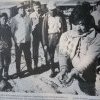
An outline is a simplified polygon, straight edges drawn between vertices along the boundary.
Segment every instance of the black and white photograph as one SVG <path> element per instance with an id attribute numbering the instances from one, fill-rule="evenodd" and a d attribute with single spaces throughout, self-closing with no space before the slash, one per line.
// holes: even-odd
<path id="1" fill-rule="evenodd" d="M 22 100 L 20 99 L 27 100 L 86 100 L 100 100 L 100 0 L 0 0 L 0 100 Z"/>

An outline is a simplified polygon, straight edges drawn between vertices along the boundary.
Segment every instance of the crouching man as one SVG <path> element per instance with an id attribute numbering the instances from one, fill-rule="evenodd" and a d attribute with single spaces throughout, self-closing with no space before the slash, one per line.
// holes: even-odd
<path id="1" fill-rule="evenodd" d="M 95 90 L 96 72 L 96 63 L 100 54 L 100 34 L 96 33 L 95 29 L 93 27 L 92 29 L 93 23 L 93 17 L 90 15 L 88 14 L 86 17 L 85 13 L 80 13 L 84 10 L 81 6 L 77 6 L 72 12 L 70 17 L 70 21 L 72 25 L 72 30 L 70 30 L 61 35 L 59 46 L 59 56 L 60 72 L 57 76 L 57 77 L 60 81 L 60 82 L 64 83 L 65 81 L 66 88 L 59 88 L 57 89 L 61 92 L 74 94 L 87 95 L 95 95 Z M 66 75 L 66 80 L 65 78 Z"/>

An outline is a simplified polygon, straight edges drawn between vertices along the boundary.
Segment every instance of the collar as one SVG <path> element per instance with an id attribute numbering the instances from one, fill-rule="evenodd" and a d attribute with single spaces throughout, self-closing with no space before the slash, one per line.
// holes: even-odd
<path id="1" fill-rule="evenodd" d="M 75 38 L 79 38 L 86 37 L 87 36 L 91 38 L 95 38 L 96 34 L 96 32 L 94 28 L 91 28 L 89 31 L 81 35 L 77 35 L 77 32 L 76 32 L 72 30 L 70 30 L 69 35 L 70 37 Z"/>
<path id="2" fill-rule="evenodd" d="M 26 16 L 25 14 L 23 17 L 22 17 L 19 13 L 17 17 L 20 18 L 24 19 Z"/>

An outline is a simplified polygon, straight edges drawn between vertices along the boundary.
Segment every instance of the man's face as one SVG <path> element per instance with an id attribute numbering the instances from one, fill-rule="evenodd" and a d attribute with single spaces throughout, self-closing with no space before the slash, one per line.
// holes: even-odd
<path id="1" fill-rule="evenodd" d="M 49 9 L 49 13 L 52 17 L 53 16 L 54 10 Z"/>
<path id="2" fill-rule="evenodd" d="M 100 5 L 97 6 L 97 11 L 100 12 Z"/>
<path id="3" fill-rule="evenodd" d="M 87 31 L 85 26 L 83 22 L 81 21 L 79 21 L 78 24 L 74 25 L 72 23 L 72 28 L 76 31 L 78 31 L 78 34 L 81 35 L 85 33 Z"/>
<path id="4" fill-rule="evenodd" d="M 40 6 L 38 5 L 34 5 L 36 6 L 33 6 L 35 12 L 40 12 Z"/>
<path id="5" fill-rule="evenodd" d="M 47 9 L 49 10 L 49 14 L 54 17 L 57 15 L 57 9 Z"/>
<path id="6" fill-rule="evenodd" d="M 22 16 L 26 15 L 25 14 L 25 10 L 23 8 L 19 8 L 18 13 Z"/>
<path id="7" fill-rule="evenodd" d="M 30 15 L 30 13 L 27 8 L 25 11 L 27 15 Z"/>
<path id="8" fill-rule="evenodd" d="M 0 21 L 1 25 L 5 25 L 7 21 L 6 17 L 1 17 Z"/>

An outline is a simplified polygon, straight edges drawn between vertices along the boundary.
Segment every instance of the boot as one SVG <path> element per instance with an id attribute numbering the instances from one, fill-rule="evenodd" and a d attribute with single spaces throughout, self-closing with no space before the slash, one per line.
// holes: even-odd
<path id="1" fill-rule="evenodd" d="M 8 80 L 8 76 L 9 78 L 8 73 L 9 66 L 5 66 L 4 69 L 4 79 Z"/>
<path id="2" fill-rule="evenodd" d="M 17 77 L 15 74 L 15 78 L 16 77 L 22 78 L 23 77 L 23 73 L 22 75 L 21 72 L 20 68 L 16 68 L 17 72 L 16 70 Z"/>
<path id="3" fill-rule="evenodd" d="M 52 78 L 54 78 L 55 77 L 57 73 L 55 71 L 54 63 L 50 65 L 51 71 L 51 73 L 49 77 Z"/>
<path id="4" fill-rule="evenodd" d="M 27 66 L 27 69 L 30 74 L 33 74 L 33 70 L 31 66 Z"/>
<path id="5" fill-rule="evenodd" d="M 34 70 L 36 70 L 38 66 L 37 67 L 38 63 L 38 60 L 34 58 Z"/>
<path id="6" fill-rule="evenodd" d="M 56 72 L 51 70 L 51 73 L 49 77 L 52 78 L 54 78 L 56 76 Z"/>

